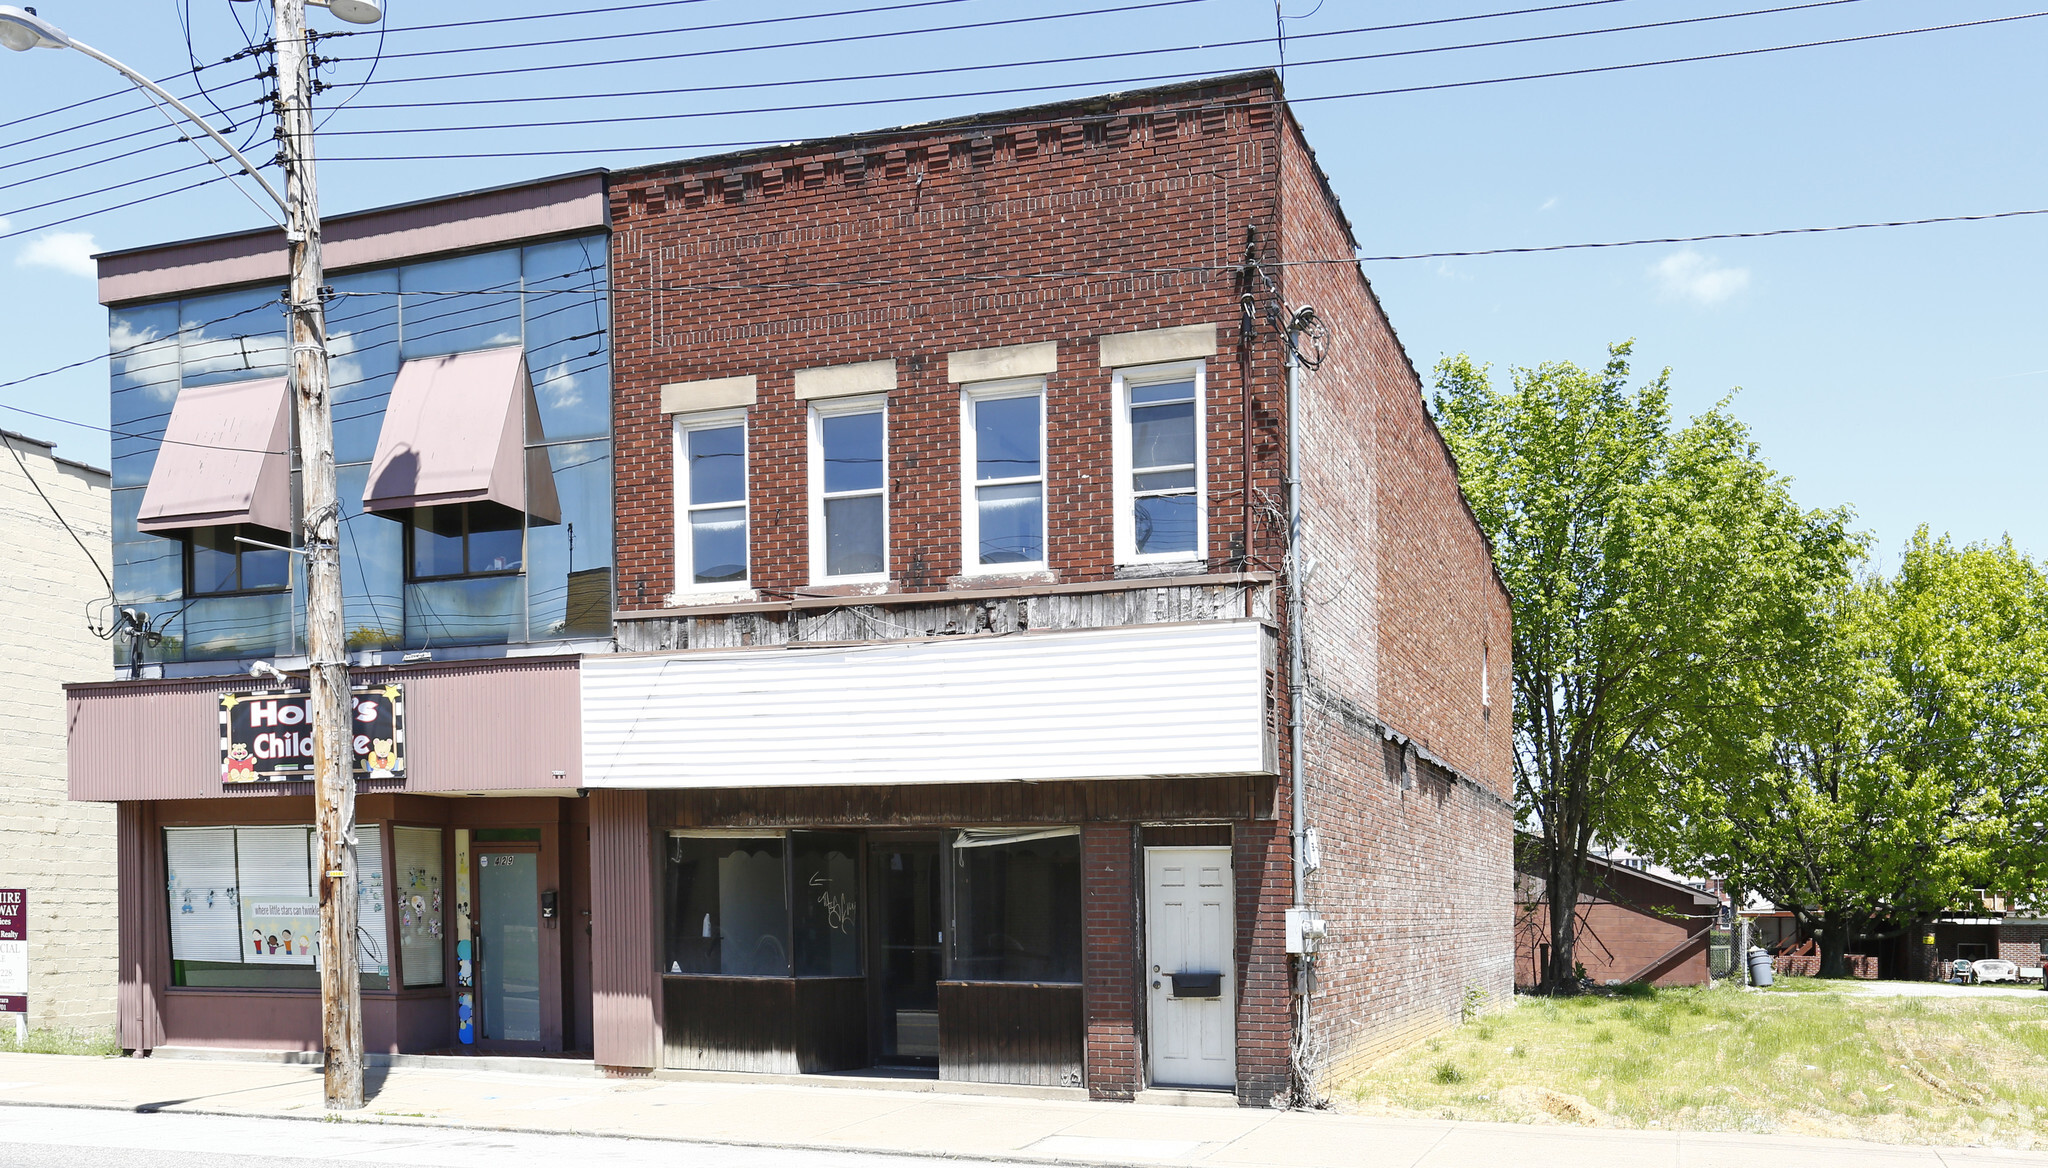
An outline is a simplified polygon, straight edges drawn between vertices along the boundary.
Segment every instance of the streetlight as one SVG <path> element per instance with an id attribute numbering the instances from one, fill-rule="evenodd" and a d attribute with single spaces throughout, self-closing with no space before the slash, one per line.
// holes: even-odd
<path id="1" fill-rule="evenodd" d="M 0 44 L 16 52 L 39 48 L 73 48 L 109 66 L 154 97 L 162 99 L 227 152 L 284 211 L 290 273 L 287 295 L 303 489 L 299 523 L 307 564 L 307 646 L 316 823 L 320 846 L 321 964 L 325 1103 L 331 1110 L 363 1107 L 363 1044 L 356 950 L 357 912 L 353 755 L 348 716 L 349 688 L 337 543 L 339 517 L 329 390 L 321 232 L 313 159 L 312 76 L 304 9 L 311 2 L 354 24 L 374 23 L 383 15 L 378 0 L 274 0 L 281 161 L 286 175 L 282 196 L 229 141 L 179 100 L 136 71 L 68 36 L 30 9 L 0 4 Z"/>

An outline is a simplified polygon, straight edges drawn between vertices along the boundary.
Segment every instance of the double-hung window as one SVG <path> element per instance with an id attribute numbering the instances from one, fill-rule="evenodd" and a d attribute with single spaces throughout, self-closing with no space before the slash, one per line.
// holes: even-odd
<path id="1" fill-rule="evenodd" d="M 1206 556 L 1206 479 L 1203 454 L 1204 371 L 1201 365 L 1175 365 L 1118 371 L 1114 384 L 1118 561 L 1136 563 L 1199 559 Z"/>
<path id="2" fill-rule="evenodd" d="M 879 398 L 853 398 L 813 404 L 810 417 L 811 547 L 813 579 L 820 582 L 851 583 L 885 581 L 888 577 L 888 474 L 885 402 Z"/>
<path id="3" fill-rule="evenodd" d="M 1042 569 L 1046 564 L 1044 388 L 1040 380 L 970 386 L 963 390 L 963 560 L 967 573 Z"/>
<path id="4" fill-rule="evenodd" d="M 678 592 L 744 589 L 749 579 L 746 438 L 744 415 L 736 411 L 692 416 L 680 414 L 676 420 L 678 535 Z"/>

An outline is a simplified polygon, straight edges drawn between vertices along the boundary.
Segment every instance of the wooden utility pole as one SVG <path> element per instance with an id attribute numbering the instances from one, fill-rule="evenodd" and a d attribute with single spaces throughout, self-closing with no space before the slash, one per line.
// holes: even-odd
<path id="1" fill-rule="evenodd" d="M 329 386 L 321 233 L 313 155 L 312 66 L 303 0 L 274 0 L 281 157 L 286 176 L 287 232 L 290 267 L 288 305 L 302 488 L 301 543 L 305 551 L 307 586 L 306 620 L 319 885 L 325 1100 L 328 1109 L 359 1109 L 364 1105 L 363 1050 L 356 940 L 358 912 L 354 764 L 348 717 L 350 686 L 343 630 L 343 599 L 338 552 L 338 506 Z"/>

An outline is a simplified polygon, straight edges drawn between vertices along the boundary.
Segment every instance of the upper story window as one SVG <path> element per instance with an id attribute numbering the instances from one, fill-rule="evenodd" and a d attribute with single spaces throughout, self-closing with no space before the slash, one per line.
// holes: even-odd
<path id="1" fill-rule="evenodd" d="M 677 482 L 679 591 L 744 587 L 748 579 L 748 547 L 746 433 L 743 415 L 735 411 L 676 418 L 676 458 L 682 469 Z"/>
<path id="2" fill-rule="evenodd" d="M 1204 368 L 1198 364 L 1119 370 L 1114 384 L 1118 561 L 1130 563 L 1199 559 L 1206 555 L 1206 485 L 1203 424 Z"/>
<path id="3" fill-rule="evenodd" d="M 407 524 L 408 547 L 407 568 L 411 580 L 518 573 L 522 567 L 525 532 L 522 513 L 488 502 L 416 507 Z"/>
<path id="4" fill-rule="evenodd" d="M 963 561 L 968 572 L 1041 568 L 1046 564 L 1044 391 L 1040 380 L 969 387 L 963 391 Z"/>
<path id="5" fill-rule="evenodd" d="M 860 398 L 814 403 L 810 415 L 811 546 L 812 578 L 819 581 L 857 582 L 886 581 L 888 540 L 886 410 L 882 398 Z"/>
<path id="6" fill-rule="evenodd" d="M 285 590 L 290 580 L 289 551 L 241 543 L 237 537 L 245 536 L 268 543 L 283 542 L 278 533 L 261 528 L 245 528 L 242 524 L 193 528 L 187 541 L 189 588 L 194 595 Z"/>

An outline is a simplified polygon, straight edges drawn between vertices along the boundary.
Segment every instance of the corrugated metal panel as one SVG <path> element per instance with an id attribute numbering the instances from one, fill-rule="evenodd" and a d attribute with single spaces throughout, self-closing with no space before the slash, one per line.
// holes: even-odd
<path id="1" fill-rule="evenodd" d="M 652 949 L 657 932 L 652 903 L 655 888 L 647 794 L 637 791 L 595 791 L 589 799 L 592 933 L 592 1016 L 594 1061 L 603 1067 L 654 1068 L 660 1033 L 656 1008 L 658 984 Z"/>
<path id="2" fill-rule="evenodd" d="M 422 793 L 491 790 L 557 789 L 579 785 L 582 758 L 576 657 L 547 657 L 451 663 L 413 670 L 361 670 L 352 675 L 358 686 L 397 679 L 406 685 L 407 791 Z M 70 798 L 87 801 L 265 797 L 304 792 L 304 787 L 258 782 L 223 791 L 219 770 L 218 698 L 222 693 L 253 688 L 247 677 L 233 676 L 73 686 L 67 692 Z"/>
<path id="3" fill-rule="evenodd" d="M 151 806 L 137 802 L 123 802 L 117 809 L 117 957 L 118 1042 L 123 1050 L 147 1051 L 163 1043 L 165 1035 L 161 996 L 169 981 L 164 873 L 161 856 L 161 838 Z"/>
<path id="4" fill-rule="evenodd" d="M 673 788 L 1074 779 L 1264 772 L 1267 766 L 1263 660 L 1269 631 L 1261 621 L 1234 621 L 848 648 L 638 656 L 588 660 L 583 673 L 586 784 L 595 787 Z"/>
<path id="5" fill-rule="evenodd" d="M 418 793 L 487 790 L 532 790 L 580 786 L 582 762 L 577 658 L 498 660 L 407 677 L 407 790 Z"/>

